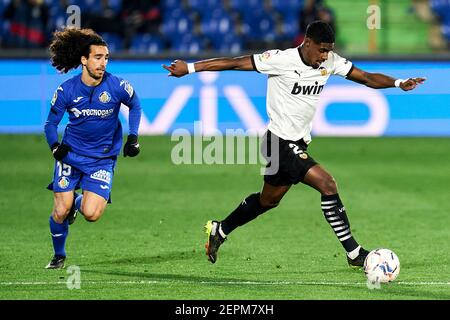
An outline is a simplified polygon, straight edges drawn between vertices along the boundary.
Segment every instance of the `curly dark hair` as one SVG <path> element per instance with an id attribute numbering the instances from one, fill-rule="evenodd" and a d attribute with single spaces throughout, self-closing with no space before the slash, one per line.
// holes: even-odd
<path id="1" fill-rule="evenodd" d="M 65 73 L 72 69 L 76 69 L 81 63 L 81 57 L 83 56 L 87 58 L 89 57 L 90 49 L 90 45 L 96 45 L 107 46 L 107 43 L 96 32 L 91 29 L 81 29 L 67 28 L 61 31 L 55 31 L 53 34 L 53 39 L 49 47 L 51 62 L 56 69 Z"/>

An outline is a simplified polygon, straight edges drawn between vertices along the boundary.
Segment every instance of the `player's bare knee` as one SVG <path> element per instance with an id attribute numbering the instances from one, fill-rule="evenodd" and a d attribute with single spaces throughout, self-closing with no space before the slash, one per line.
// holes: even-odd
<path id="1" fill-rule="evenodd" d="M 334 178 L 330 176 L 329 178 L 325 179 L 322 185 L 322 188 L 321 193 L 325 195 L 332 195 L 337 193 L 337 186 L 336 182 Z"/>
<path id="2" fill-rule="evenodd" d="M 56 206 L 53 211 L 53 217 L 54 221 L 58 223 L 62 223 L 64 221 L 68 214 L 70 210 L 71 209 L 66 207 L 62 205 L 60 206 Z"/>
<path id="3" fill-rule="evenodd" d="M 97 214 L 93 212 L 90 212 L 86 213 L 88 214 L 84 213 L 85 220 L 89 222 L 94 222 L 98 221 L 101 215 Z"/>
<path id="4" fill-rule="evenodd" d="M 94 209 L 87 209 L 85 213 L 83 210 L 83 214 L 84 216 L 86 221 L 91 222 L 95 222 L 99 220 L 102 215 L 103 211 L 104 210 Z"/>
<path id="5" fill-rule="evenodd" d="M 95 222 L 99 220 L 100 216 L 92 215 L 94 216 L 85 216 L 85 220 L 89 222 Z"/>

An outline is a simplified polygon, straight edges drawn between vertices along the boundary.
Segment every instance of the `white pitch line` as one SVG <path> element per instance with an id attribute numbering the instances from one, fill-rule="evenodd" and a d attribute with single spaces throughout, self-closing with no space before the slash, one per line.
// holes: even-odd
<path id="1" fill-rule="evenodd" d="M 100 285 L 104 284 L 123 285 L 144 284 L 142 285 L 151 284 L 174 284 L 178 283 L 201 284 L 209 285 L 213 284 L 232 285 L 253 285 L 251 286 L 260 285 L 264 286 L 291 285 L 319 285 L 352 286 L 366 286 L 366 282 L 336 282 L 314 281 L 291 281 L 269 282 L 245 281 L 209 281 L 169 280 L 152 280 L 146 281 L 142 280 L 118 281 L 109 281 L 81 280 L 81 284 L 96 284 Z M 0 286 L 18 286 L 22 285 L 26 286 L 41 285 L 52 285 L 67 284 L 67 281 L 57 281 L 53 282 L 41 281 L 36 281 L 34 282 L 0 282 Z M 449 286 L 450 282 L 411 282 L 400 281 L 394 282 L 396 285 L 417 286 Z"/>

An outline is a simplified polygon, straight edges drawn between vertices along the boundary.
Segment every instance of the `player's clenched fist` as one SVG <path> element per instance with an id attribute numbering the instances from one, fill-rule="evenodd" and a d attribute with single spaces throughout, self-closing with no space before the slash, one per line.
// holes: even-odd
<path id="1" fill-rule="evenodd" d="M 124 157 L 131 156 L 129 157 L 134 157 L 138 155 L 140 151 L 139 144 L 137 141 L 137 136 L 132 134 L 130 135 L 129 135 L 123 149 L 123 153 Z"/>
<path id="2" fill-rule="evenodd" d="M 63 144 L 56 143 L 51 147 L 53 155 L 56 160 L 61 161 L 68 153 L 71 149 L 70 146 Z"/>

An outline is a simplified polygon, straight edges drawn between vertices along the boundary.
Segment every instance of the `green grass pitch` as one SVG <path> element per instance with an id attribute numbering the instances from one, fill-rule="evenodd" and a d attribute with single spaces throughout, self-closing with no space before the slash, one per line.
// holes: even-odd
<path id="1" fill-rule="evenodd" d="M 395 251 L 401 260 L 401 272 L 396 282 L 382 286 L 380 290 L 368 290 L 362 271 L 348 268 L 341 246 L 323 216 L 320 207 L 320 194 L 301 184 L 293 187 L 278 207 L 235 231 L 221 249 L 215 266 L 208 262 L 204 252 L 205 236 L 202 225 L 209 219 L 223 219 L 245 197 L 261 188 L 260 165 L 173 165 L 170 156 L 174 143 L 167 137 L 140 137 L 142 151 L 138 158 L 120 158 L 115 173 L 111 204 L 97 223 L 89 223 L 80 217 L 70 228 L 67 244 L 67 258 L 65 270 L 44 270 L 53 253 L 47 220 L 52 208 L 52 193 L 44 189 L 52 176 L 53 162 L 43 136 L 17 136 L 1 135 L 0 140 L 0 299 L 283 299 L 292 300 L 315 299 L 450 299 L 449 249 L 450 245 L 450 138 L 315 138 L 308 152 L 337 179 L 341 198 L 345 204 L 355 238 L 367 248 L 386 247 Z M 80 271 L 80 289 L 69 290 L 66 283 L 72 275 L 67 272 L 70 266 L 78 266 Z"/>

